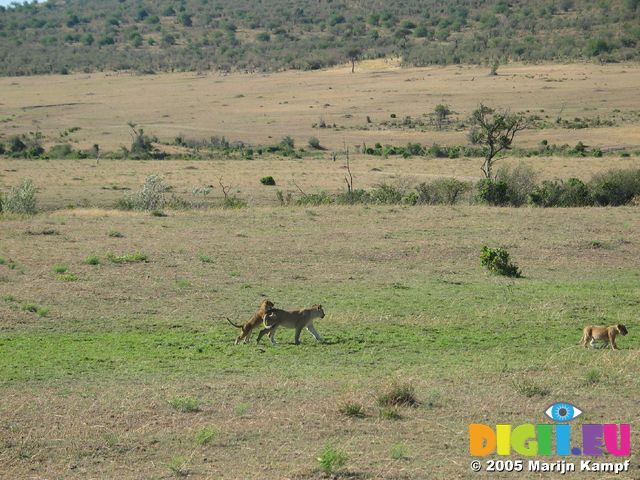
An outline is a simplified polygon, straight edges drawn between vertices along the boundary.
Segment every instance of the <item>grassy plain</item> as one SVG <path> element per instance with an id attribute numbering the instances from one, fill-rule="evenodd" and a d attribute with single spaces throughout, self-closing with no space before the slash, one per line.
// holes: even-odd
<path id="1" fill-rule="evenodd" d="M 183 456 L 193 478 L 316 478 L 317 455 L 328 440 L 349 454 L 345 474 L 362 478 L 464 478 L 469 476 L 466 425 L 473 422 L 543 422 L 546 406 L 560 398 L 580 406 L 589 421 L 635 421 L 638 415 L 638 322 L 640 225 L 635 208 L 550 209 L 341 207 L 277 208 L 172 213 L 166 217 L 98 210 L 61 211 L 26 219 L 3 220 L 2 255 L 8 262 L 0 267 L 2 334 L 0 338 L 0 376 L 2 380 L 2 461 L 5 473 L 15 478 L 172 477 L 170 463 Z M 263 294 L 287 308 L 322 302 L 328 314 L 317 326 L 329 343 L 317 346 L 307 334 L 301 347 L 292 346 L 292 331 L 279 332 L 280 346 L 232 345 L 236 331 L 224 321 L 226 315 L 240 322 L 251 314 Z M 583 323 L 626 323 L 632 333 L 619 341 L 622 351 L 584 350 L 577 345 Z M 525 278 L 513 281 L 487 275 L 479 266 L 478 251 L 484 243 L 505 245 L 522 268 Z M 375 396 L 394 382 L 414 384 L 421 407 L 401 409 L 401 420 L 380 420 Z M 366 418 L 349 420 L 338 412 L 340 404 L 348 400 L 364 403 Z M 136 252 L 147 254 L 147 262 L 116 264 L 106 257 Z M 169 404 L 182 396 L 199 403 L 199 411 L 185 413 Z M 216 431 L 215 439 L 202 446 L 193 439 L 204 427 Z M 62 264 L 79 279 L 64 283 L 51 268 Z M 399 444 L 407 447 L 407 459 L 392 460 L 390 450 Z M 22 310 L 26 303 L 48 308 L 45 316 Z M 84 262 L 91 254 L 101 259 L 97 266 Z"/>
<path id="2" fill-rule="evenodd" d="M 278 207 L 273 188 L 259 185 L 261 175 L 274 175 L 280 189 L 295 191 L 293 180 L 308 191 L 341 189 L 344 166 L 324 156 L 299 160 L 269 159 L 249 161 L 0 161 L 2 189 L 28 176 L 34 179 L 43 213 L 32 217 L 3 216 L 0 223 L 0 478 L 139 478 L 320 479 L 317 457 L 328 442 L 349 456 L 338 478 L 413 479 L 484 478 L 469 470 L 468 423 L 545 423 L 544 409 L 557 400 L 569 401 L 584 410 L 584 422 L 632 422 L 632 469 L 625 478 L 638 478 L 639 367 L 640 225 L 637 207 L 568 209 L 457 207 Z M 3 125 L 4 135 L 38 125 L 49 139 L 59 130 L 78 125 L 77 144 L 127 144 L 126 121 L 134 119 L 161 137 L 190 132 L 261 142 L 289 134 L 304 143 L 320 115 L 368 114 L 364 106 L 401 115 L 431 109 L 431 104 L 416 102 L 434 87 L 433 104 L 450 97 L 455 110 L 468 113 L 480 100 L 492 105 L 582 111 L 587 96 L 598 109 L 627 109 L 640 94 L 629 86 L 640 76 L 638 66 L 518 66 L 501 69 L 496 80 L 474 67 L 408 70 L 365 64 L 357 75 L 336 71 L 239 77 L 168 75 L 145 77 L 103 75 L 0 79 L 1 88 L 15 88 L 2 102 L 13 119 Z M 250 208 L 168 211 L 166 217 L 108 209 L 149 173 L 162 173 L 177 194 L 188 196 L 194 186 L 215 183 L 221 175 Z M 279 331 L 280 346 L 232 345 L 237 332 L 223 318 L 248 319 L 264 295 L 286 309 L 322 303 L 328 315 L 316 325 L 328 343 L 316 344 L 304 333 L 302 346 L 294 347 L 292 331 Z M 358 187 L 444 175 L 477 178 L 479 160 L 356 157 L 352 166 Z M 623 124 L 587 130 L 552 129 L 523 133 L 523 143 L 537 144 L 539 134 L 554 142 L 633 146 L 640 143 L 637 126 Z M 581 176 L 619 166 L 638 166 L 638 157 L 527 159 L 542 178 Z M 631 335 L 618 339 L 622 351 L 584 350 L 577 345 L 584 323 L 620 323 L 628 325 Z M 511 280 L 488 275 L 479 265 L 479 251 L 484 244 L 505 246 L 523 270 L 524 279 Z M 376 397 L 395 382 L 414 385 L 421 406 L 399 409 L 400 420 L 381 419 Z M 464 132 L 378 130 L 374 136 L 391 142 L 464 143 Z M 321 142 L 336 148 L 375 133 L 348 129 L 328 132 Z M 365 418 L 344 417 L 339 408 L 347 401 L 364 404 Z M 83 95 L 97 104 L 24 109 L 28 105 L 75 103 Z M 259 127 L 256 102 L 262 95 L 269 113 Z M 314 106 L 328 90 L 335 111 Z M 181 81 L 186 86 L 173 98 L 169 95 Z"/>
<path id="3" fill-rule="evenodd" d="M 455 113 L 452 118 L 465 119 L 481 102 L 494 107 L 529 112 L 553 122 L 559 116 L 564 119 L 587 118 L 615 119 L 615 126 L 574 130 L 554 128 L 524 132 L 518 137 L 518 144 L 533 146 L 545 138 L 551 143 L 575 145 L 578 140 L 593 146 L 640 145 L 640 131 L 638 127 L 640 66 L 632 64 L 605 66 L 589 64 L 550 65 L 509 65 L 500 68 L 497 76 L 489 77 L 487 67 L 456 66 L 401 69 L 394 60 L 361 62 L 353 75 L 348 67 L 312 72 L 287 72 L 268 74 L 197 75 L 185 74 L 138 75 L 121 73 L 81 74 L 57 76 L 0 78 L 0 90 L 4 92 L 0 112 L 4 134 L 21 133 L 39 128 L 51 144 L 71 141 L 84 149 L 98 143 L 104 150 L 114 150 L 131 143 L 127 122 L 135 122 L 164 141 L 171 141 L 180 134 L 190 138 L 206 138 L 216 135 L 255 144 L 273 143 L 286 135 L 292 136 L 300 146 L 305 146 L 310 136 L 316 136 L 325 147 L 335 150 L 354 145 L 382 143 L 403 144 L 410 142 L 452 144 L 466 144 L 466 131 L 453 129 L 420 131 L 383 125 L 394 113 L 400 122 L 406 115 L 418 120 L 440 103 L 447 103 Z M 322 120 L 337 129 L 312 128 Z M 63 137 L 65 131 L 78 127 L 77 131 Z"/>

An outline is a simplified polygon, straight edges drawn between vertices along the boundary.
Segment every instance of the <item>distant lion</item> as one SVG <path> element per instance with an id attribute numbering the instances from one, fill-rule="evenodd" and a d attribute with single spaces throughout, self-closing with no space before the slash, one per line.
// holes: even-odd
<path id="1" fill-rule="evenodd" d="M 625 336 L 629 333 L 627 329 L 623 324 L 619 324 L 615 325 L 612 325 L 608 327 L 596 325 L 584 326 L 582 338 L 580 343 L 586 348 L 588 343 L 590 347 L 595 347 L 595 342 L 600 341 L 604 342 L 604 345 L 610 345 L 612 349 L 618 349 L 615 340 L 618 334 Z"/>
<path id="2" fill-rule="evenodd" d="M 260 307 L 244 325 L 240 325 L 233 323 L 228 317 L 227 320 L 232 326 L 242 329 L 239 335 L 235 341 L 236 346 L 241 341 L 248 342 L 254 328 L 264 321 L 265 317 L 274 309 L 274 303 L 266 298 L 261 303 Z"/>
<path id="3" fill-rule="evenodd" d="M 305 327 L 313 336 L 317 341 L 322 342 L 323 340 L 313 325 L 313 320 L 317 318 L 324 318 L 325 314 L 321 305 L 317 304 L 309 308 L 291 311 L 273 308 L 265 317 L 263 322 L 264 328 L 258 333 L 257 343 L 259 343 L 263 335 L 268 333 L 272 344 L 276 344 L 275 335 L 277 328 L 282 327 L 295 329 L 295 345 L 300 344 L 300 334 Z"/>

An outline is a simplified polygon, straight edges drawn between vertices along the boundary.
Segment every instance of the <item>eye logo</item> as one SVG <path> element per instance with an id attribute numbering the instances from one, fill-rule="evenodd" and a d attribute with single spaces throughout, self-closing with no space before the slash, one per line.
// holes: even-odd
<path id="1" fill-rule="evenodd" d="M 557 402 L 548 407 L 545 413 L 548 417 L 557 422 L 563 422 L 570 421 L 582 414 L 581 410 L 571 404 L 562 402 Z"/>

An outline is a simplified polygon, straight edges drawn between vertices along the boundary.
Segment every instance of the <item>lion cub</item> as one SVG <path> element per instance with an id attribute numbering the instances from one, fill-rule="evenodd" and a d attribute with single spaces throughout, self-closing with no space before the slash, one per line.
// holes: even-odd
<path id="1" fill-rule="evenodd" d="M 257 340 L 258 344 L 264 334 L 268 333 L 272 344 L 276 344 L 275 334 L 278 327 L 292 328 L 295 329 L 295 345 L 300 344 L 300 334 L 305 327 L 313 336 L 317 341 L 322 342 L 323 340 L 313 325 L 313 320 L 317 318 L 324 318 L 325 314 L 321 305 L 317 304 L 309 308 L 300 310 L 288 311 L 274 308 L 265 317 L 263 323 L 265 328 L 260 331 Z"/>
<path id="2" fill-rule="evenodd" d="M 615 340 L 617 335 L 621 334 L 624 336 L 628 334 L 627 328 L 622 324 L 618 324 L 616 325 L 612 325 L 608 327 L 603 326 L 591 325 L 584 327 L 583 331 L 583 335 L 580 343 L 586 348 L 588 342 L 590 347 L 595 347 L 595 341 L 603 341 L 605 346 L 609 344 L 612 349 L 618 349 Z"/>
<path id="3" fill-rule="evenodd" d="M 242 329 L 235 341 L 236 346 L 242 340 L 247 343 L 251 335 L 254 328 L 262 322 L 264 322 L 265 318 L 274 308 L 274 303 L 266 298 L 261 303 L 260 307 L 244 325 L 240 325 L 233 323 L 228 317 L 227 320 L 232 326 Z"/>

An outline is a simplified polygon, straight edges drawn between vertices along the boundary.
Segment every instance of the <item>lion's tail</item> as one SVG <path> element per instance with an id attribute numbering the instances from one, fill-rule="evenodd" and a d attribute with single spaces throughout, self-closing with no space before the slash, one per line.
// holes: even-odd
<path id="1" fill-rule="evenodd" d="M 226 319 L 233 327 L 238 328 L 243 328 L 243 326 L 241 325 L 236 324 L 231 321 L 228 317 L 225 317 Z"/>

